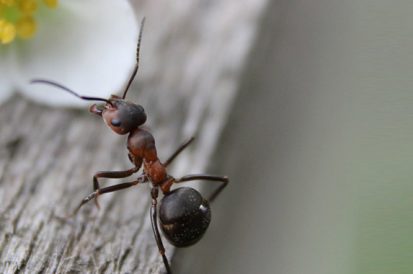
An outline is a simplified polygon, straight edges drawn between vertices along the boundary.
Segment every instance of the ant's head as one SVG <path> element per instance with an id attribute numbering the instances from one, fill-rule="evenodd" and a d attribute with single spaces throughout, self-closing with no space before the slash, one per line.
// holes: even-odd
<path id="1" fill-rule="evenodd" d="M 135 104 L 129 101 L 127 101 L 113 94 L 106 103 L 101 105 L 93 104 L 89 109 L 90 112 L 102 117 L 107 126 L 112 129 L 115 133 L 123 135 L 128 133 L 132 130 L 144 124 L 147 118 L 144 108 L 140 105 Z"/>
<path id="2" fill-rule="evenodd" d="M 113 95 L 108 99 L 94 97 L 82 96 L 62 85 L 52 81 L 40 79 L 31 80 L 31 83 L 39 83 L 51 85 L 61 89 L 81 99 L 91 101 L 102 101 L 106 103 L 102 104 L 93 104 L 89 109 L 90 112 L 102 117 L 104 121 L 115 133 L 123 135 L 140 126 L 145 123 L 147 117 L 143 107 L 124 99 L 126 92 L 124 93 L 123 97 Z"/>
<path id="3" fill-rule="evenodd" d="M 114 95 L 107 99 L 96 97 L 83 96 L 58 83 L 52 81 L 41 79 L 35 79 L 30 82 L 33 83 L 38 83 L 50 85 L 61 89 L 81 99 L 91 101 L 102 101 L 106 103 L 99 105 L 93 104 L 89 109 L 89 111 L 102 117 L 104 121 L 114 132 L 122 135 L 127 133 L 145 123 L 147 117 L 142 106 L 125 100 L 126 95 L 129 88 L 138 71 L 139 65 L 139 56 L 141 40 L 145 18 L 142 18 L 138 40 L 136 56 L 136 64 L 122 97 Z"/>

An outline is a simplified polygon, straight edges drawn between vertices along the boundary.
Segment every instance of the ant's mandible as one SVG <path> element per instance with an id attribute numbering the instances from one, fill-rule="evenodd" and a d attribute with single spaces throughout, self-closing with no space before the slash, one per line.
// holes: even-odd
<path id="1" fill-rule="evenodd" d="M 94 104 L 89 108 L 90 112 L 102 117 L 106 125 L 117 134 L 124 135 L 128 134 L 127 145 L 129 159 L 135 167 L 122 171 L 105 171 L 97 172 L 93 177 L 93 187 L 94 191 L 83 199 L 78 207 L 73 211 L 74 216 L 82 206 L 93 199 L 99 209 L 98 196 L 104 194 L 128 188 L 141 183 L 151 182 L 152 186 L 151 192 L 152 204 L 150 211 L 152 228 L 157 245 L 165 266 L 167 273 L 171 273 L 170 265 L 165 254 L 165 249 L 159 231 L 157 222 L 158 208 L 157 209 L 159 189 L 163 192 L 163 197 L 160 203 L 159 212 L 160 226 L 165 236 L 172 245 L 182 247 L 193 245 L 200 240 L 209 225 L 211 217 L 209 202 L 213 201 L 228 183 L 228 177 L 205 175 L 207 174 L 189 175 L 177 179 L 167 173 L 166 168 L 175 158 L 182 151 L 192 142 L 194 138 L 190 139 L 182 145 L 163 163 L 159 160 L 153 135 L 141 127 L 145 123 L 147 116 L 142 106 L 125 100 L 127 92 L 138 71 L 139 65 L 139 54 L 142 34 L 145 18 L 141 22 L 137 48 L 136 65 L 124 91 L 122 97 L 113 94 L 109 99 L 94 97 L 82 96 L 64 86 L 52 81 L 41 79 L 34 79 L 30 83 L 39 83 L 51 85 L 66 91 L 83 100 L 106 102 L 101 105 Z M 171 190 L 173 184 L 194 180 L 205 180 L 221 182 L 221 186 L 216 189 L 208 199 L 204 199 L 198 191 L 189 187 L 182 187 Z M 100 189 L 98 178 L 125 178 L 139 171 L 143 164 L 143 172 L 135 181 L 122 183 Z"/>

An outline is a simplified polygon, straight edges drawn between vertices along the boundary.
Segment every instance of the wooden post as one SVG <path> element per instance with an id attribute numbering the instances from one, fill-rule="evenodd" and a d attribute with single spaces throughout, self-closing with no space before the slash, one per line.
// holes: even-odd
<path id="1" fill-rule="evenodd" d="M 164 269 L 152 233 L 149 216 L 150 195 L 148 184 L 100 197 L 102 208 L 99 212 L 92 203 L 84 207 L 75 218 L 63 222 L 60 217 L 70 212 L 92 188 L 92 175 L 98 170 L 120 170 L 130 167 L 124 138 L 112 134 L 99 119 L 88 114 L 86 110 L 55 109 L 37 105 L 19 96 L 15 96 L 0 107 L 0 273 L 161 273 Z M 146 16 L 147 22 L 141 53 L 142 58 L 140 72 L 128 96 L 144 106 L 148 115 L 148 124 L 156 139 L 161 159 L 165 159 L 181 143 L 194 134 L 197 139 L 176 161 L 169 172 L 177 176 L 203 171 L 210 160 L 237 91 L 240 76 L 260 23 L 260 18 L 269 0 L 187 1 L 138 1 L 135 5 L 138 18 Z M 173 254 L 174 248 L 166 243 L 168 258 Z M 107 180 L 103 186 L 114 184 L 114 180 Z"/>

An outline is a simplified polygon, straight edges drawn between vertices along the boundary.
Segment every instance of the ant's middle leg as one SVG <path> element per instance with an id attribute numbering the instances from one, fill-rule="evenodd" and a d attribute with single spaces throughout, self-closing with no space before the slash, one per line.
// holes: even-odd
<path id="1" fill-rule="evenodd" d="M 129 176 L 138 171 L 139 169 L 138 167 L 134 167 L 132 168 L 127 170 L 121 171 L 101 171 L 96 173 L 93 177 L 93 188 L 95 195 L 92 199 L 95 199 L 95 203 L 98 208 L 100 208 L 98 201 L 98 197 L 101 193 L 98 178 L 124 178 Z"/>
<path id="2" fill-rule="evenodd" d="M 195 138 L 193 137 L 190 138 L 190 139 L 178 147 L 176 151 L 164 162 L 164 166 L 166 167 L 182 152 L 186 147 L 192 143 Z"/>

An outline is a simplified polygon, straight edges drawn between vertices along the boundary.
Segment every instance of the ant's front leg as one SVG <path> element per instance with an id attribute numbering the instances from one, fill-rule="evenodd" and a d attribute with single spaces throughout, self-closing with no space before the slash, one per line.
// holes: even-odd
<path id="1" fill-rule="evenodd" d="M 100 208 L 98 201 L 98 196 L 101 194 L 100 189 L 98 178 L 124 178 L 129 176 L 138 171 L 140 167 L 133 167 L 133 168 L 123 171 L 101 171 L 96 173 L 93 177 L 93 182 L 94 196 L 89 199 L 94 199 L 96 204 L 97 208 Z"/>
<path id="2" fill-rule="evenodd" d="M 144 175 L 140 175 L 137 180 L 130 182 L 122 183 L 114 185 L 99 189 L 99 195 L 101 195 L 107 193 L 113 192 L 128 188 L 136 185 L 140 183 L 144 183 L 148 181 L 147 177 Z M 78 207 L 74 210 L 72 214 L 67 217 L 70 217 L 75 216 L 82 206 L 91 200 L 96 198 L 98 194 L 96 190 L 88 195 L 83 199 L 82 200 Z"/>

